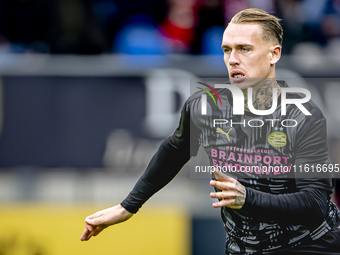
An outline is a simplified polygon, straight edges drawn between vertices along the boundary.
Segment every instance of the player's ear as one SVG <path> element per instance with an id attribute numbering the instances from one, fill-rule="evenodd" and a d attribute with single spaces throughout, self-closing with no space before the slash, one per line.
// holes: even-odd
<path id="1" fill-rule="evenodd" d="M 270 64 L 274 65 L 275 64 L 278 62 L 281 56 L 281 46 L 279 45 L 273 45 L 270 50 L 271 54 L 271 59 Z"/>

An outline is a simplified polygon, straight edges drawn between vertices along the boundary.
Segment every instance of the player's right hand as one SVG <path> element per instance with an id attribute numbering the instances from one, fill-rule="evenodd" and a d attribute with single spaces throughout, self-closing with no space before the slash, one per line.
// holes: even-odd
<path id="1" fill-rule="evenodd" d="M 80 239 L 81 241 L 85 241 L 89 240 L 92 236 L 96 236 L 103 230 L 109 226 L 112 225 L 122 222 L 126 221 L 127 220 L 133 216 L 133 214 L 129 212 L 123 207 L 120 205 L 119 205 L 99 211 L 94 214 L 87 217 L 86 216 L 85 223 L 85 230 L 84 230 Z"/>

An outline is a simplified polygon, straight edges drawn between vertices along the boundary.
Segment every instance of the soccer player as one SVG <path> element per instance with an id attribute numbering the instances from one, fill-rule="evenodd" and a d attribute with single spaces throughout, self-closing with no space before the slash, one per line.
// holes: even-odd
<path id="1" fill-rule="evenodd" d="M 275 66 L 281 57 L 282 29 L 278 18 L 258 9 L 246 9 L 236 14 L 228 25 L 223 35 L 222 48 L 224 52 L 224 60 L 228 69 L 230 83 L 243 91 L 245 102 L 245 115 L 233 115 L 233 103 L 237 98 L 227 89 L 221 88 L 217 91 L 221 99 L 221 105 L 215 105 L 211 100 L 207 100 L 207 115 L 201 114 L 203 92 L 196 93 L 188 99 L 183 108 L 179 125 L 174 134 L 164 141 L 133 189 L 122 203 L 89 216 L 85 220 L 85 229 L 80 240 L 88 240 L 109 226 L 127 220 L 155 193 L 165 186 L 191 157 L 197 154 L 199 146 L 203 147 L 209 156 L 211 165 L 215 167 L 214 177 L 209 184 L 216 189 L 209 196 L 219 199 L 212 206 L 222 210 L 222 218 L 227 233 L 226 244 L 226 254 L 340 254 L 340 211 L 330 200 L 333 185 L 332 177 L 327 170 L 331 165 L 328 159 L 326 121 L 320 110 L 310 101 L 299 106 L 292 104 L 285 106 L 286 114 L 282 114 L 282 107 L 285 96 L 296 100 L 303 99 L 303 95 L 283 92 L 289 87 L 284 81 L 275 81 Z M 312 174 L 301 171 L 311 167 L 315 168 L 326 165 L 326 172 Z M 219 170 L 229 166 L 238 167 L 238 171 L 226 175 Z M 270 114 L 258 116 L 252 113 L 254 109 L 259 110 L 273 110 Z M 269 166 L 286 167 L 287 171 L 268 171 Z M 251 95 L 252 103 L 249 108 L 247 95 L 248 87 L 252 89 Z M 215 119 L 230 119 L 217 126 Z M 302 108 L 312 115 L 306 114 Z M 288 125 L 287 118 L 292 122 Z"/>

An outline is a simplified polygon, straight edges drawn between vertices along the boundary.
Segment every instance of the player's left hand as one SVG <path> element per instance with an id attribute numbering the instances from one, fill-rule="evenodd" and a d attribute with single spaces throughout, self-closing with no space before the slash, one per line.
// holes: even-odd
<path id="1" fill-rule="evenodd" d="M 210 185 L 222 191 L 219 192 L 211 192 L 210 195 L 211 198 L 217 198 L 221 201 L 213 203 L 213 207 L 216 208 L 225 206 L 234 209 L 241 209 L 245 202 L 246 196 L 246 188 L 235 179 L 231 177 L 226 175 L 215 168 L 214 174 L 216 180 L 211 180 Z"/>

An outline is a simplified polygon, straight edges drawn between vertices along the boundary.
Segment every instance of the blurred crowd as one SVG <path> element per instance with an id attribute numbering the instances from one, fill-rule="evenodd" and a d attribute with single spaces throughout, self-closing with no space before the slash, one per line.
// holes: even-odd
<path id="1" fill-rule="evenodd" d="M 324 50 L 338 49 L 340 34 L 340 0 L 146 0 L 142 1 L 110 0 L 0 0 L 0 52 L 11 52 L 15 53 L 30 52 L 61 54 L 90 54 L 113 53 L 136 54 L 221 54 L 220 46 L 223 30 L 234 14 L 243 9 L 253 7 L 265 10 L 281 18 L 284 31 L 283 54 L 291 54 L 298 50 L 301 43 Z"/>

